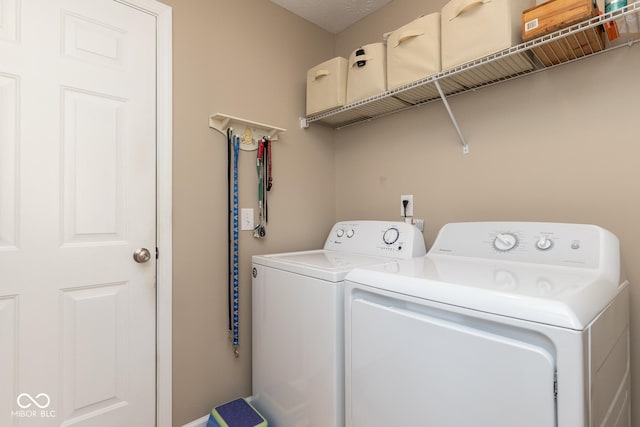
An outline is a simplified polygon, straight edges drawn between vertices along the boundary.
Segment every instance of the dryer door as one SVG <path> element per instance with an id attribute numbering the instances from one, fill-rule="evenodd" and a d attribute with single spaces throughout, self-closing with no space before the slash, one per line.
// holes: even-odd
<path id="1" fill-rule="evenodd" d="M 414 298 L 404 297 L 398 300 L 355 290 L 347 316 L 346 404 L 347 426 L 361 427 L 396 425 L 400 426 L 477 427 L 556 427 L 555 366 L 553 344 L 540 334 L 481 319 L 463 315 L 443 310 L 444 305 L 435 303 L 416 304 Z"/>

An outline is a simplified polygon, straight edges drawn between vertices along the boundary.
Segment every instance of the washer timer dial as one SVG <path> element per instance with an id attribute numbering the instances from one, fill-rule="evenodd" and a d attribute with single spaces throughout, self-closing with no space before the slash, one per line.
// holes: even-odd
<path id="1" fill-rule="evenodd" d="M 385 244 L 390 245 L 395 243 L 399 238 L 399 231 L 397 228 L 393 227 L 386 230 L 383 235 L 383 240 Z"/>
<path id="2" fill-rule="evenodd" d="M 494 248 L 499 251 L 504 252 L 509 251 L 513 249 L 517 246 L 518 242 L 517 238 L 514 234 L 510 233 L 498 233 L 495 238 L 493 244 Z"/>

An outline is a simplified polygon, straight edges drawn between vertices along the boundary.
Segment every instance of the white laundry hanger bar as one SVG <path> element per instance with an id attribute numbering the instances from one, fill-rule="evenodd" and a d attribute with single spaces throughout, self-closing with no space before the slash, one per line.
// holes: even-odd
<path id="1" fill-rule="evenodd" d="M 235 135 L 238 135 L 241 139 L 240 149 L 248 151 L 252 151 L 258 149 L 258 141 L 263 137 L 268 137 L 270 141 L 277 141 L 280 133 L 286 132 L 286 129 L 277 127 L 219 113 L 216 113 L 209 116 L 209 126 L 225 135 L 228 128 L 232 128 Z"/>

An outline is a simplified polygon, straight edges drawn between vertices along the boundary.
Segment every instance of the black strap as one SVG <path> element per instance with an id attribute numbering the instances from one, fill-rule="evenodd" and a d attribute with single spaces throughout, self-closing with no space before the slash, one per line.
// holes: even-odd
<path id="1" fill-rule="evenodd" d="M 227 128 L 227 164 L 228 180 L 227 185 L 228 195 L 227 199 L 228 203 L 228 219 L 227 224 L 228 246 L 228 307 L 228 330 L 230 334 L 232 330 L 232 288 L 233 284 L 232 261 L 232 238 L 231 234 L 232 220 L 232 194 L 231 190 L 232 180 L 232 157 L 231 153 L 232 149 L 232 128 Z"/>

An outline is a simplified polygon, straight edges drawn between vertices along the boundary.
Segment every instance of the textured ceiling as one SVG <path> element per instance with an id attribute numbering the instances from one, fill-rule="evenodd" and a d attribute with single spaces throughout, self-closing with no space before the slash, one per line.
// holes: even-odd
<path id="1" fill-rule="evenodd" d="M 332 33 L 338 33 L 359 20 L 393 0 L 271 0 L 271 1 Z"/>

